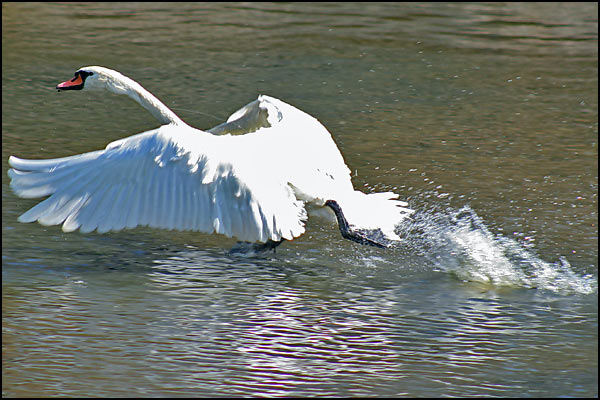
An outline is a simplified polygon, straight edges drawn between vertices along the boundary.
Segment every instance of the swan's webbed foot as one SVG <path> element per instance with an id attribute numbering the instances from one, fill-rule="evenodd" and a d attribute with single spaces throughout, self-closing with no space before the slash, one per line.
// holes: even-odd
<path id="1" fill-rule="evenodd" d="M 361 229 L 355 230 L 351 228 L 342 211 L 340 205 L 334 200 L 329 200 L 324 204 L 329 207 L 334 211 L 342 237 L 364 245 L 368 245 L 381 248 L 388 248 L 392 242 L 386 238 L 380 229 L 371 230 Z"/>
<path id="2" fill-rule="evenodd" d="M 243 241 L 237 242 L 232 248 L 229 252 L 230 255 L 243 255 L 250 256 L 255 255 L 266 252 L 272 249 L 275 254 L 275 248 L 285 241 L 285 239 L 278 241 L 274 241 L 269 239 L 264 243 L 254 243 Z"/>

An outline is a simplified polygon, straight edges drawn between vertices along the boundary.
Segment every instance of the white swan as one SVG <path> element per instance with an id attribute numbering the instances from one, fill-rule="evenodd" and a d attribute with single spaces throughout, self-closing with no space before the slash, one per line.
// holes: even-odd
<path id="1" fill-rule="evenodd" d="M 103 67 L 91 66 L 77 70 L 73 79 L 56 86 L 60 90 L 105 90 L 128 95 L 154 115 L 164 126 L 110 143 L 105 149 L 63 158 L 43 160 L 25 160 L 13 156 L 9 157 L 11 187 L 18 196 L 25 198 L 49 197 L 19 217 L 20 223 L 37 221 L 43 225 L 62 225 L 63 231 L 104 232 L 139 226 L 218 233 L 244 241 L 266 243 L 271 249 L 285 239 L 290 240 L 302 234 L 307 216 L 305 205 L 329 206 L 335 212 L 343 236 L 358 242 L 382 247 L 399 238 L 394 231 L 395 226 L 412 212 L 393 192 L 366 194 L 354 190 L 350 178 L 350 172 L 330 134 L 315 118 L 277 99 L 262 95 L 235 113 L 224 123 L 208 131 L 198 130 L 187 125 L 172 111 L 135 81 L 115 71 Z M 229 135 L 234 131 L 249 132 L 243 135 Z"/>

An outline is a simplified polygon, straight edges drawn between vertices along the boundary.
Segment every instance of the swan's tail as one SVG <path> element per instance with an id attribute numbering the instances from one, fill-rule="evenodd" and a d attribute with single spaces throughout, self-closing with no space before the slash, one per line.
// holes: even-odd
<path id="1" fill-rule="evenodd" d="M 375 193 L 367 194 L 357 191 L 355 191 L 350 194 L 341 198 L 335 199 L 339 205 L 351 229 L 358 230 L 371 230 L 375 231 L 380 230 L 385 237 L 390 240 L 401 240 L 399 236 L 395 233 L 395 227 L 404 219 L 414 212 L 414 210 L 407 208 L 407 203 L 396 199 L 398 195 L 392 192 Z"/>

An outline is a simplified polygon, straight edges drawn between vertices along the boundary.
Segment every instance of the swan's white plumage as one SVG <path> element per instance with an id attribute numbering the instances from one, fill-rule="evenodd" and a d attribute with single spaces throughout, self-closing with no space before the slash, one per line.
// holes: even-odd
<path id="1" fill-rule="evenodd" d="M 238 141 L 236 136 L 216 136 L 172 125 L 165 125 L 160 128 L 109 144 L 105 150 L 52 160 L 24 160 L 12 157 L 8 160 L 13 169 L 9 170 L 13 190 L 21 197 L 52 196 L 18 218 L 22 222 L 38 221 L 46 226 L 63 223 L 63 231 L 73 230 L 107 232 L 144 225 L 158 228 L 215 232 L 249 241 L 291 239 L 303 233 L 306 213 L 302 202 L 296 199 L 291 188 L 286 183 L 261 185 L 244 176 L 247 165 L 230 160 L 219 160 L 214 142 Z M 233 152 L 239 152 L 237 143 L 232 143 Z M 207 152 L 193 151 L 194 147 L 205 148 Z"/>
<path id="2" fill-rule="evenodd" d="M 206 132 L 188 126 L 166 107 L 134 81 L 120 74 L 102 67 L 85 67 L 101 76 L 111 75 L 90 85 L 108 85 L 120 82 L 115 92 L 133 91 L 129 95 L 153 113 L 159 120 L 169 123 L 156 129 L 112 142 L 103 150 L 50 160 L 24 160 L 13 156 L 9 157 L 11 186 L 17 195 L 28 198 L 49 197 L 19 217 L 20 222 L 38 221 L 44 225 L 63 224 L 62 229 L 67 232 L 76 230 L 106 232 L 139 226 L 218 233 L 250 242 L 271 240 L 292 239 L 302 234 L 307 216 L 304 204 L 308 202 L 323 206 L 328 199 L 337 200 L 349 222 L 357 228 L 380 229 L 388 238 L 398 240 L 393 228 L 411 212 L 404 202 L 397 201 L 394 193 L 365 194 L 354 190 L 350 178 L 350 172 L 328 131 L 318 120 L 288 104 L 268 96 L 261 96 L 233 114 L 226 122 Z M 229 135 L 228 133 L 250 132 L 243 135 Z"/>

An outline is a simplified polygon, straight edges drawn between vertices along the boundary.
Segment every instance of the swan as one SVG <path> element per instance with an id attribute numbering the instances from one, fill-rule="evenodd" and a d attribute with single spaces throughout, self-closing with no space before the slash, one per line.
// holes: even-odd
<path id="1" fill-rule="evenodd" d="M 105 149 L 55 159 L 31 160 L 9 156 L 11 187 L 17 196 L 24 198 L 48 197 L 17 218 L 21 222 L 38 222 L 43 225 L 61 225 L 64 232 L 79 230 L 84 233 L 95 231 L 101 233 L 143 226 L 173 230 L 186 230 L 222 234 L 253 245 L 254 250 L 273 249 L 285 240 L 291 240 L 304 233 L 308 204 L 333 210 L 342 236 L 359 243 L 385 248 L 400 239 L 393 228 L 414 211 L 393 192 L 367 194 L 353 189 L 350 171 L 329 132 L 316 118 L 278 99 L 264 95 L 235 112 L 223 123 L 206 131 L 189 126 L 164 104 L 135 81 L 114 70 L 98 66 L 88 66 L 77 70 L 72 79 L 56 86 L 58 90 L 108 91 L 129 96 L 152 114 L 162 125 L 158 127 L 108 144 Z"/>

